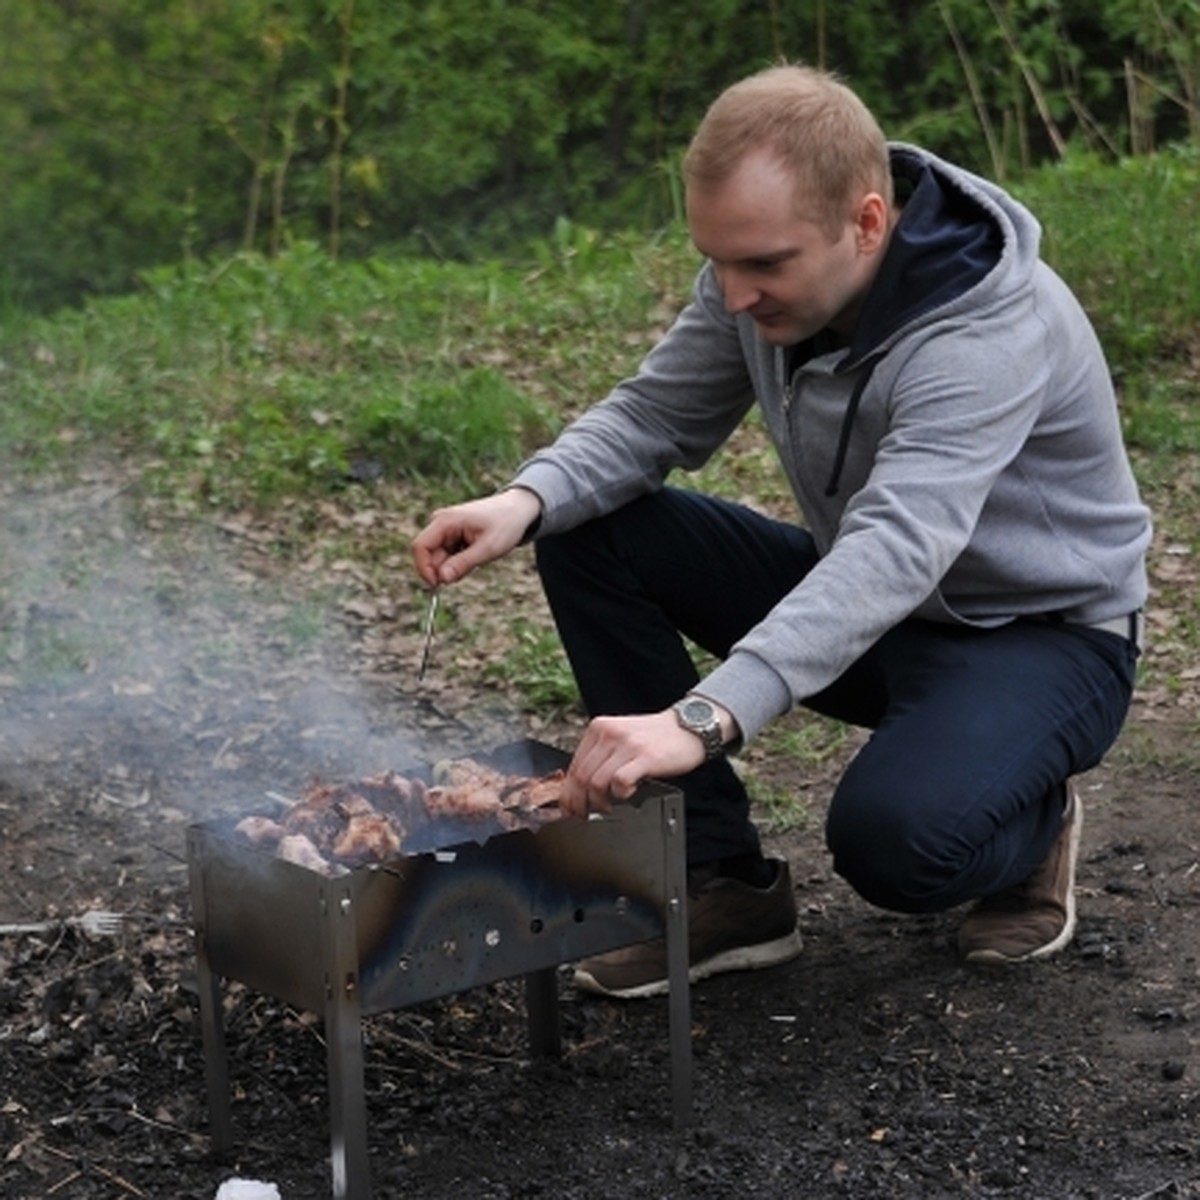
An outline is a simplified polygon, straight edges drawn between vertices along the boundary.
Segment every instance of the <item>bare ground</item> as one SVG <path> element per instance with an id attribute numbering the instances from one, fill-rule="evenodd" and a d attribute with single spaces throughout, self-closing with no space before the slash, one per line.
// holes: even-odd
<path id="1" fill-rule="evenodd" d="M 1195 720 L 1189 706 L 1146 694 L 1110 760 L 1086 778 L 1079 937 L 1057 960 L 1011 971 L 967 969 L 952 951 L 958 913 L 914 920 L 869 909 L 832 874 L 821 841 L 819 804 L 836 762 L 797 778 L 787 761 L 755 760 L 757 773 L 811 796 L 815 815 L 805 828 L 768 839 L 791 862 L 806 948 L 799 961 L 771 971 L 715 979 L 692 991 L 696 1116 L 687 1130 L 672 1129 L 666 1002 L 602 1003 L 560 984 L 565 1054 L 549 1063 L 530 1058 L 521 985 L 508 981 L 364 1022 L 372 1180 L 378 1197 L 987 1197 L 1116 1200 L 1200 1196 L 1200 834 L 1195 812 Z M 226 1023 L 233 1063 L 236 1160 L 218 1164 L 210 1155 L 184 844 L 189 823 L 255 808 L 266 790 L 293 795 L 314 777 L 346 778 L 528 735 L 569 746 L 573 721 L 536 722 L 445 648 L 433 686 L 414 687 L 420 599 L 398 574 L 393 601 L 364 586 L 330 640 L 302 640 L 294 625 L 299 586 L 245 528 L 226 528 L 213 548 L 167 529 L 133 534 L 112 515 L 113 493 L 102 480 L 68 497 L 3 497 L 0 590 L 0 924 L 64 918 L 97 908 L 126 914 L 120 934 L 92 938 L 70 925 L 0 937 L 0 1193 L 15 1200 L 208 1199 L 233 1174 L 275 1181 L 286 1200 L 330 1194 L 325 1054 L 319 1020 L 236 983 L 228 988 Z M 527 602 L 529 579 L 500 577 L 509 596 Z M 58 650 L 63 670 L 30 672 Z"/>

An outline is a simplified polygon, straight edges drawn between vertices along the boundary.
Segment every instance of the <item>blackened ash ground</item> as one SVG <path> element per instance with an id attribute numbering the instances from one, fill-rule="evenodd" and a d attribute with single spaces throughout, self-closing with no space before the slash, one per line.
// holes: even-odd
<path id="1" fill-rule="evenodd" d="M 1058 959 L 1013 970 L 966 968 L 952 949 L 959 913 L 915 920 L 871 910 L 831 874 L 816 814 L 810 828 L 768 840 L 791 863 L 806 948 L 800 960 L 775 970 L 714 979 L 692 990 L 696 1107 L 690 1128 L 673 1130 L 666 1001 L 613 1004 L 577 994 L 562 974 L 563 1057 L 549 1062 L 530 1058 L 521 982 L 491 986 L 365 1021 L 369 1138 L 374 1189 L 379 1198 L 820 1197 L 1141 1200 L 1146 1197 L 1200 1197 L 1200 835 L 1187 715 L 1140 710 L 1106 764 L 1085 778 L 1079 937 Z M 404 675 L 362 670 L 353 630 L 342 647 L 286 656 L 269 632 L 278 613 L 234 581 L 224 603 L 192 604 L 180 592 L 156 596 L 168 620 L 145 621 L 137 663 L 103 657 L 68 684 L 5 676 L 0 699 L 0 923 L 61 918 L 97 907 L 127 914 L 119 936 L 91 938 L 72 926 L 0 937 L 0 1193 L 15 1200 L 209 1200 L 233 1174 L 273 1181 L 287 1200 L 330 1195 L 325 1055 L 320 1020 L 235 983 L 226 992 L 237 1157 L 219 1164 L 210 1155 L 184 844 L 189 822 L 252 809 L 266 788 L 293 795 L 315 776 L 334 780 L 533 733 L 569 745 L 571 723 L 530 730 L 519 712 L 412 689 Z M 26 622 L 28 638 L 73 618 L 48 593 L 41 609 L 24 602 L 5 619 Z M 243 638 L 218 667 L 196 647 Z"/>

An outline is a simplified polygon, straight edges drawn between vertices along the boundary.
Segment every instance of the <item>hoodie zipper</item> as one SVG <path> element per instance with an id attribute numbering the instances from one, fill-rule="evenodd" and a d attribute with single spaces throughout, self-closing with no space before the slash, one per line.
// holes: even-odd
<path id="1" fill-rule="evenodd" d="M 824 491 L 826 498 L 837 496 L 854 425 L 861 399 L 877 364 L 876 360 L 868 364 L 853 387 L 845 408 L 837 442 L 831 472 Z M 781 406 L 785 427 L 790 430 L 790 414 L 796 391 L 796 380 L 802 368 L 797 367 L 789 372 L 787 353 L 783 350 L 783 384 L 781 398 Z"/>
<path id="2" fill-rule="evenodd" d="M 782 383 L 781 396 L 781 405 L 783 417 L 788 418 L 794 394 L 794 381 L 799 369 L 791 366 L 789 349 L 784 348 L 777 350 L 778 360 L 780 364 L 779 375 Z"/>
<path id="3" fill-rule="evenodd" d="M 844 412 L 832 469 L 825 491 L 825 497 L 831 498 L 837 495 L 855 421 L 862 397 L 878 362 L 876 359 L 863 369 L 861 376 L 853 387 Z"/>

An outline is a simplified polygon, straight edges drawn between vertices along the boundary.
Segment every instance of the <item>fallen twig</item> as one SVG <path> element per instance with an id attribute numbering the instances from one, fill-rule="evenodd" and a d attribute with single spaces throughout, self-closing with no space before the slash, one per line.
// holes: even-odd
<path id="1" fill-rule="evenodd" d="M 1179 1195 L 1177 1183 L 1173 1180 L 1166 1183 L 1155 1188 L 1136 1197 L 1131 1197 L 1130 1200 L 1159 1200 L 1166 1197 Z"/>
<path id="2" fill-rule="evenodd" d="M 78 1167 L 78 1159 L 73 1155 L 42 1142 L 40 1148 L 63 1161 L 76 1165 L 76 1170 L 49 1189 L 46 1194 L 50 1195 L 60 1190 L 88 1173 L 93 1172 L 113 1183 L 130 1194 L 145 1200 L 149 1200 L 148 1194 L 131 1182 L 118 1174 L 91 1162 L 84 1162 L 82 1167 Z"/>
<path id="3" fill-rule="evenodd" d="M 47 1189 L 46 1196 L 52 1196 L 70 1184 L 81 1178 L 84 1174 L 84 1170 L 76 1169 L 52 1186 Z"/>
<path id="4" fill-rule="evenodd" d="M 137 1197 L 147 1198 L 148 1194 L 118 1174 L 91 1163 L 90 1169 Z"/>

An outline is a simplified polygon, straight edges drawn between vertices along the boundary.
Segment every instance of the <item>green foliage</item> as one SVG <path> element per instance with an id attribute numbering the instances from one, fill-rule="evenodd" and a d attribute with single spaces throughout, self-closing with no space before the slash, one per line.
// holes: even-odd
<path id="1" fill-rule="evenodd" d="M 756 821 L 765 832 L 777 833 L 806 828 L 812 818 L 808 799 L 796 786 L 796 781 L 809 780 L 832 773 L 849 758 L 859 735 L 845 724 L 806 710 L 796 710 L 764 731 L 745 772 L 747 788 L 754 807 Z M 757 767 L 756 763 L 769 765 L 770 778 Z"/>
<path id="2" fill-rule="evenodd" d="M 1200 179 L 1200 154 L 1189 150 L 1174 150 L 1109 165 L 1092 155 L 1072 154 L 1060 165 L 1035 172 L 1016 189 L 1045 225 L 1045 254 L 1076 291 L 1093 318 L 1119 380 L 1136 388 L 1138 377 L 1165 357 L 1182 356 L 1193 344 L 1200 313 Z"/>
<path id="3" fill-rule="evenodd" d="M 74 679 L 89 666 L 96 649 L 76 629 L 43 617 L 35 618 L 21 626 L 0 628 L 0 663 L 4 664 L 6 671 L 22 684 L 52 689 L 64 681 Z"/>
<path id="4" fill-rule="evenodd" d="M 804 830 L 811 826 L 812 813 L 808 804 L 793 785 L 770 782 L 751 775 L 746 782 L 752 806 L 753 818 L 760 831 L 768 835 L 774 835 Z"/>
<path id="5" fill-rule="evenodd" d="M 1164 455 L 1194 451 L 1200 444 L 1200 406 L 1196 405 L 1195 382 L 1174 378 L 1166 373 L 1157 381 L 1149 373 L 1137 376 L 1123 391 L 1122 404 L 1127 444 L 1136 448 Z M 1164 458 L 1163 465 L 1170 461 Z"/>
<path id="6" fill-rule="evenodd" d="M 487 354 L 479 340 L 502 309 L 503 295 L 522 285 L 516 273 L 491 275 L 422 261 L 339 265 L 309 245 L 271 259 L 244 254 L 213 269 L 196 263 L 148 273 L 145 293 L 94 301 L 55 320 L 28 323 L 0 348 L 9 369 L 1 378 L 0 441 L 35 467 L 75 460 L 79 448 L 145 460 L 146 485 L 183 502 L 229 507 L 340 487 L 351 477 L 433 478 L 460 488 L 480 488 L 493 475 L 507 474 L 531 445 L 545 440 L 555 427 L 552 416 L 496 368 L 472 359 Z"/>
<path id="7" fill-rule="evenodd" d="M 0 224 L 0 304 L 47 309 L 91 295 L 127 290 L 146 267 L 257 250 L 273 255 L 298 242 L 316 241 L 331 253 L 366 257 L 384 249 L 478 260 L 553 230 L 559 217 L 592 229 L 657 229 L 680 212 L 674 164 L 708 102 L 730 81 L 781 57 L 808 61 L 840 71 L 876 110 L 888 130 L 998 177 L 1011 177 L 1078 144 L 1109 157 L 1149 151 L 1166 139 L 1200 141 L 1200 0 L 924 0 L 753 4 L 743 0 L 634 0 L 622 5 L 580 5 L 574 0 L 427 0 L 415 5 L 373 0 L 90 0 L 69 4 L 9 0 L 0 10 Z"/>

